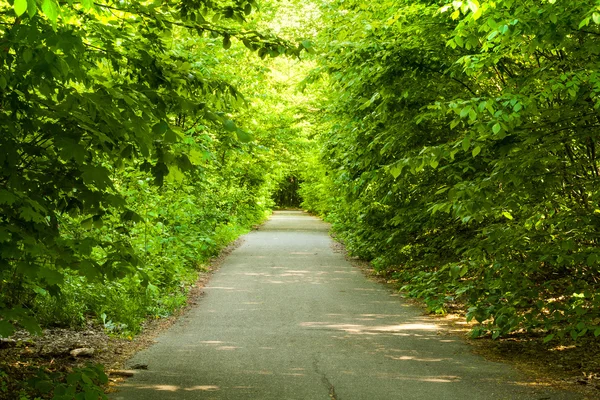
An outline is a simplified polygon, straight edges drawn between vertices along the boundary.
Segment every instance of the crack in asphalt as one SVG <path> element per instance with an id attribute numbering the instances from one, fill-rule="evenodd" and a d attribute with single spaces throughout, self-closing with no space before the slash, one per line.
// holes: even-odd
<path id="1" fill-rule="evenodd" d="M 327 377 L 325 373 L 321 372 L 318 366 L 318 361 L 315 359 L 313 363 L 314 371 L 319 375 L 321 375 L 321 380 L 323 383 L 327 388 L 329 392 L 329 396 L 331 400 L 341 400 L 336 393 L 334 385 L 333 385 Z"/>

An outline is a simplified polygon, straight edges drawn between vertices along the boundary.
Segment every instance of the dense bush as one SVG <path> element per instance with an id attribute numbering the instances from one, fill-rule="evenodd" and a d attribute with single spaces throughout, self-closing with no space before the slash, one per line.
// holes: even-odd
<path id="1" fill-rule="evenodd" d="M 441 312 L 449 301 L 465 302 L 469 317 L 481 322 L 474 334 L 489 332 L 495 337 L 521 329 L 547 333 L 547 340 L 567 334 L 574 338 L 590 334 L 600 335 L 599 261 L 600 183 L 596 152 L 600 137 L 600 79 L 598 62 L 600 12 L 595 1 L 431 1 L 399 0 L 367 3 L 353 0 L 323 3 L 324 30 L 320 33 L 321 63 L 308 80 L 319 82 L 326 74 L 331 91 L 324 103 L 321 157 L 325 172 L 303 186 L 305 206 L 327 214 L 352 252 L 371 260 L 380 272 L 403 279 L 410 294 L 424 298 L 432 311 Z M 330 193 L 340 194 L 332 202 Z"/>
<path id="2" fill-rule="evenodd" d="M 264 219 L 273 203 L 270 196 L 288 171 L 295 138 L 303 131 L 292 126 L 297 110 L 290 105 L 286 87 L 269 73 L 267 56 L 298 56 L 307 45 L 297 44 L 257 30 L 262 22 L 255 17 L 255 0 L 237 0 L 230 2 L 162 2 L 112 1 L 61 3 L 51 0 L 16 0 L 0 6 L 0 129 L 4 132 L 0 137 L 0 336 L 10 335 L 16 325 L 37 331 L 41 325 L 77 326 L 92 317 L 114 333 L 137 332 L 144 317 L 166 315 L 183 303 L 187 289 L 207 260 L 239 235 Z M 262 101 L 286 109 L 271 113 L 256 112 Z"/>

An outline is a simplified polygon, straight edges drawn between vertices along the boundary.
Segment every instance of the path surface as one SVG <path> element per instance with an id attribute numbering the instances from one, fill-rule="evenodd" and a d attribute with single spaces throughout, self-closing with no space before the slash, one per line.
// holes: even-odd
<path id="1" fill-rule="evenodd" d="M 117 400 L 223 399 L 374 400 L 382 399 L 423 400 L 448 399 L 575 399 L 580 397 L 566 393 L 537 390 L 520 383 L 518 374 L 505 365 L 486 361 L 470 353 L 468 346 L 452 336 L 439 335 L 435 323 L 381 285 L 367 280 L 360 271 L 349 264 L 341 254 L 333 252 L 326 223 L 300 212 L 277 212 L 261 229 L 246 235 L 244 244 L 229 255 L 205 288 L 206 293 L 197 306 L 158 339 L 158 343 L 136 355 L 129 364 L 148 363 L 148 368 L 126 381 L 112 399 Z"/>

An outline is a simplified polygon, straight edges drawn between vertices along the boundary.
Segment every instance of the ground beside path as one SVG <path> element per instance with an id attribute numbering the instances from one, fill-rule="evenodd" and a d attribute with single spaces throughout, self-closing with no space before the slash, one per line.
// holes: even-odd
<path id="1" fill-rule="evenodd" d="M 278 212 L 260 229 L 246 236 L 244 244 L 230 254 L 205 288 L 206 295 L 174 325 L 157 338 L 157 343 L 133 357 L 128 363 L 147 365 L 148 370 L 142 370 L 122 384 L 119 391 L 111 395 L 113 400 L 226 399 L 344 399 L 577 399 L 577 395 L 530 386 L 521 380 L 519 374 L 506 365 L 487 361 L 473 354 L 462 340 L 442 333 L 431 319 L 422 315 L 419 309 L 406 303 L 386 287 L 368 280 L 339 253 L 333 252 L 326 223 L 301 212 Z"/>

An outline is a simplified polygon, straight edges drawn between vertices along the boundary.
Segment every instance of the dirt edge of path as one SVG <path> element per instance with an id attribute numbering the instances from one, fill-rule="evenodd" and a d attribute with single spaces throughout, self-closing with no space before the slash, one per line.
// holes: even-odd
<path id="1" fill-rule="evenodd" d="M 214 273 L 219 270 L 225 258 L 244 243 L 244 234 L 220 251 L 219 255 L 210 260 L 206 271 L 199 272 L 199 278 L 189 292 L 187 298 L 186 305 L 170 316 L 156 320 L 148 320 L 144 325 L 142 332 L 131 341 L 115 338 L 110 338 L 121 350 L 117 352 L 108 352 L 106 361 L 100 361 L 105 365 L 107 373 L 109 377 L 109 383 L 107 393 L 112 393 L 118 390 L 118 385 L 129 377 L 135 374 L 135 370 L 129 370 L 123 369 L 127 361 L 134 355 L 140 351 L 145 349 L 155 343 L 155 338 L 174 324 L 192 308 L 198 305 L 204 295 L 204 288 Z M 253 227 L 253 230 L 258 229 L 259 225 Z M 142 365 L 139 369 L 143 369 Z"/>
<path id="2" fill-rule="evenodd" d="M 81 329 L 58 328 L 44 329 L 42 336 L 36 336 L 24 331 L 19 331 L 9 338 L 0 340 L 0 400 L 15 400 L 19 398 L 19 382 L 26 381 L 32 378 L 39 367 L 50 372 L 69 373 L 74 367 L 81 367 L 89 363 L 102 364 L 109 379 L 105 392 L 109 394 L 116 391 L 116 386 L 127 378 L 133 375 L 137 371 L 124 369 L 126 362 L 136 353 L 152 345 L 156 337 L 170 327 L 180 318 L 200 302 L 204 293 L 203 289 L 215 271 L 219 269 L 224 259 L 234 250 L 244 243 L 244 235 L 221 250 L 218 255 L 207 262 L 204 270 L 198 272 L 198 278 L 189 291 L 185 305 L 168 317 L 148 320 L 143 324 L 142 331 L 133 338 L 122 338 L 108 335 L 100 324 L 90 322 Z M 252 228 L 259 229 L 259 225 Z"/>
<path id="3" fill-rule="evenodd" d="M 443 316 L 428 314 L 424 302 L 401 294 L 401 299 L 419 308 L 434 321 L 438 324 L 442 333 L 461 339 L 470 345 L 473 352 L 491 361 L 509 364 L 526 377 L 531 386 L 548 387 L 577 393 L 590 400 L 600 399 L 600 341 L 591 339 L 574 342 L 569 340 L 561 344 L 543 344 L 542 338 L 519 334 L 505 338 L 493 340 L 489 337 L 472 339 L 468 335 L 474 324 L 467 322 L 464 313 L 457 312 L 447 314 Z M 392 292 L 399 293 L 399 283 L 390 281 L 377 274 L 369 262 L 350 256 L 343 244 L 333 236 L 332 247 L 334 251 L 340 253 L 356 268 L 360 270 L 369 279 L 385 286 Z"/>

